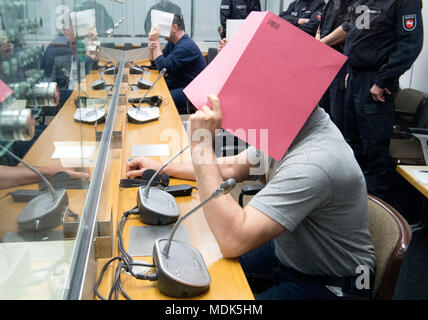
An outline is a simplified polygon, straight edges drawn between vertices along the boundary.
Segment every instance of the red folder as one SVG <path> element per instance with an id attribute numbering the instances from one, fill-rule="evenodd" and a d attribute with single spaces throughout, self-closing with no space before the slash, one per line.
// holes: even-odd
<path id="1" fill-rule="evenodd" d="M 183 91 L 196 108 L 200 109 L 203 105 L 208 103 L 207 96 L 213 94 L 220 98 L 223 114 L 223 128 L 269 155 L 276 160 L 280 160 L 346 60 L 345 56 L 302 31 L 271 12 L 252 12 L 241 26 L 232 39 L 199 76 Z"/>

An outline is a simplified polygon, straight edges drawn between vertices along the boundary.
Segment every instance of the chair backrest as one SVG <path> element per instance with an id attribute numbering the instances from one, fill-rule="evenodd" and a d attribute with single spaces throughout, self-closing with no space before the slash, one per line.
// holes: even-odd
<path id="1" fill-rule="evenodd" d="M 369 195 L 368 201 L 369 213 L 369 227 L 376 257 L 376 274 L 374 282 L 373 297 L 382 300 L 393 299 L 396 284 L 403 259 L 411 240 L 412 235 L 410 227 L 404 218 L 392 207 L 383 201 L 376 197 Z"/>
<path id="2" fill-rule="evenodd" d="M 406 88 L 399 91 L 396 97 L 395 102 L 395 110 L 397 115 L 396 120 L 397 124 L 401 127 L 401 130 L 405 130 L 409 127 L 424 127 L 426 121 L 427 111 L 427 94 L 418 90 L 413 89 L 409 88 Z"/>

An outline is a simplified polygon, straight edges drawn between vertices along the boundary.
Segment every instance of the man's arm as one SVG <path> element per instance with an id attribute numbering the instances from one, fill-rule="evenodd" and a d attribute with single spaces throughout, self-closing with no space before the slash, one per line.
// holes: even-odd
<path id="1" fill-rule="evenodd" d="M 320 41 L 330 46 L 332 46 L 345 42 L 347 37 L 347 33 L 343 27 L 342 25 L 336 28 L 336 29 L 326 36 L 320 39 Z"/>
<path id="2" fill-rule="evenodd" d="M 271 240 L 286 230 L 284 227 L 253 207 L 247 206 L 242 209 L 230 194 L 212 200 L 205 206 L 203 210 L 209 226 L 215 237 L 218 243 L 223 256 L 227 258 L 235 258 L 249 251 L 258 247 L 264 243 Z M 223 180 L 223 178 L 220 167 L 216 162 L 214 152 L 212 148 L 212 141 L 204 141 L 202 142 L 192 141 L 192 158 L 195 175 L 198 185 L 201 200 L 207 199 Z M 209 98 L 212 108 L 205 106 L 190 117 L 192 133 L 200 129 L 209 131 L 213 136 L 216 129 L 221 128 L 221 111 L 219 99 L 211 95 Z"/>
<path id="3" fill-rule="evenodd" d="M 279 18 L 280 17 L 284 19 L 290 23 L 296 26 L 298 25 L 299 18 L 298 17 L 291 14 L 294 10 L 295 4 L 296 6 L 296 1 L 294 1 L 288 6 L 287 10 L 279 14 Z"/>
<path id="4" fill-rule="evenodd" d="M 26 167 L 20 167 L 0 166 L 0 189 L 8 188 L 20 185 L 24 185 L 31 184 L 39 182 L 40 178 L 32 171 Z M 68 173 L 71 179 L 89 179 L 89 171 L 78 171 L 78 169 L 66 169 L 60 166 L 47 166 L 45 167 L 36 167 L 37 170 L 48 179 L 57 173 L 62 171 Z"/>
<path id="5" fill-rule="evenodd" d="M 321 21 L 323 13 L 323 7 L 320 7 L 320 8 L 314 11 L 309 19 L 309 21 L 298 26 L 299 28 L 300 29 L 311 35 L 315 37 Z"/>
<path id="6" fill-rule="evenodd" d="M 240 182 L 248 180 L 250 167 L 255 165 L 249 163 L 247 151 L 244 151 L 237 155 L 229 157 L 216 158 L 216 163 L 218 164 L 223 180 L 226 180 L 233 177 L 236 181 Z M 143 172 L 148 169 L 158 170 L 162 164 L 147 157 L 141 157 L 134 159 L 127 163 L 127 174 L 128 178 L 133 178 L 142 176 Z M 192 162 L 173 162 L 167 166 L 164 170 L 170 177 L 187 180 L 196 180 L 196 179 Z"/>
<path id="7" fill-rule="evenodd" d="M 397 79 L 406 71 L 411 68 L 412 65 L 417 58 L 422 49 L 423 43 L 423 24 L 421 11 L 422 7 L 422 0 L 408 0 L 406 1 L 397 1 L 396 40 L 397 44 L 394 50 L 390 55 L 388 60 L 380 69 L 377 73 L 374 82 L 378 87 L 383 88 L 387 86 L 389 80 Z"/>

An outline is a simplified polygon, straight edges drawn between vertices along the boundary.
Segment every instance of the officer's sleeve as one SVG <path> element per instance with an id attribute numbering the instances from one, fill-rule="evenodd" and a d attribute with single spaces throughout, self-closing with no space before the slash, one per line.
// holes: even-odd
<path id="1" fill-rule="evenodd" d="M 421 11 L 422 7 L 422 0 L 402 0 L 397 2 L 396 33 L 396 42 L 397 44 L 394 51 L 390 55 L 389 59 L 379 70 L 374 80 L 375 84 L 382 88 L 387 87 L 388 80 L 392 80 L 397 79 L 412 66 L 422 49 L 423 43 L 423 24 Z"/>
<path id="2" fill-rule="evenodd" d="M 231 1 L 229 0 L 223 0 L 221 1 L 220 12 L 220 22 L 224 29 L 226 28 L 226 21 L 230 15 L 231 9 Z"/>
<path id="3" fill-rule="evenodd" d="M 320 1 L 320 5 L 313 12 L 310 18 L 309 22 L 306 23 L 298 26 L 300 29 L 313 36 L 315 36 L 319 26 L 322 19 L 323 11 L 325 3 Z"/>
<path id="4" fill-rule="evenodd" d="M 286 11 L 282 12 L 279 16 L 284 19 L 290 23 L 296 26 L 299 18 L 298 16 L 292 16 L 291 14 L 294 10 L 296 3 L 296 1 L 293 1 L 289 6 Z"/>
<path id="5" fill-rule="evenodd" d="M 251 12 L 252 11 L 261 11 L 261 7 L 260 0 L 255 0 L 252 9 L 251 7 L 249 11 Z"/>

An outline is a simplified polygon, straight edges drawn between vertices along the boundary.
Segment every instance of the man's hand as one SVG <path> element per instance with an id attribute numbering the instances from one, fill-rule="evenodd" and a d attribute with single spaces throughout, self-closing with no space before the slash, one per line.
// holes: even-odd
<path id="1" fill-rule="evenodd" d="M 202 143 L 201 142 L 198 137 L 204 136 L 203 142 L 206 146 L 211 145 L 216 133 L 216 130 L 221 129 L 222 125 L 222 113 L 221 109 L 220 100 L 215 95 L 209 95 L 208 99 L 211 105 L 211 108 L 206 105 L 203 106 L 201 110 L 198 111 L 189 118 L 190 123 L 191 127 L 191 136 L 192 148 Z"/>
<path id="2" fill-rule="evenodd" d="M 148 35 L 148 39 L 150 43 L 151 42 L 159 41 L 159 30 L 154 26 L 153 25 Z"/>
<path id="3" fill-rule="evenodd" d="M 310 19 L 306 18 L 299 18 L 297 23 L 300 25 L 303 24 L 307 23 L 311 20 Z"/>
<path id="4" fill-rule="evenodd" d="M 370 92 L 374 101 L 379 102 L 385 102 L 384 93 L 385 93 L 389 95 L 392 93 L 386 88 L 380 88 L 378 85 L 374 84 L 370 90 Z"/>
<path id="5" fill-rule="evenodd" d="M 224 47 L 225 47 L 227 43 L 227 39 L 225 38 L 221 40 L 217 49 L 218 54 Z"/>
<path id="6" fill-rule="evenodd" d="M 161 163 L 155 161 L 149 158 L 145 157 L 139 157 L 128 162 L 127 165 L 126 169 L 127 177 L 130 178 L 141 177 L 143 172 L 147 169 L 152 169 L 157 170 L 161 167 Z"/>

